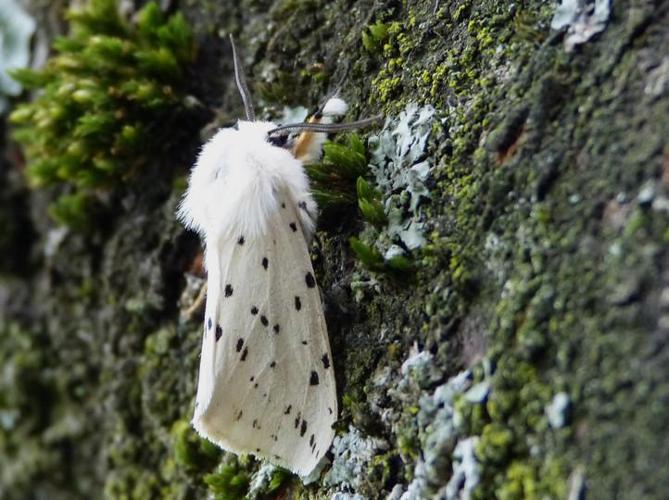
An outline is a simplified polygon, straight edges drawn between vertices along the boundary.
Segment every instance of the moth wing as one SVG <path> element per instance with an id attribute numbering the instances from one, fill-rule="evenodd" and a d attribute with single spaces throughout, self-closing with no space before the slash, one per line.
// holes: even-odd
<path id="1" fill-rule="evenodd" d="M 310 473 L 328 449 L 334 436 L 333 424 L 337 415 L 336 391 L 329 344 L 319 291 L 316 285 L 301 220 L 304 203 L 291 199 L 285 190 L 278 193 L 277 210 L 269 215 L 266 234 L 253 238 L 239 233 L 235 238 L 216 241 L 216 255 L 209 261 L 208 294 L 196 409 L 193 423 L 199 433 L 228 451 L 257 455 L 303 476 Z M 208 253 L 213 250 L 209 241 Z"/>

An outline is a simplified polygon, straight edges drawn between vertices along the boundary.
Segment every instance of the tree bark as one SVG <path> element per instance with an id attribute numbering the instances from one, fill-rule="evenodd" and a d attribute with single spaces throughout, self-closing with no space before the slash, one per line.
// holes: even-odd
<path id="1" fill-rule="evenodd" d="M 656 0 L 615 1 L 599 33 L 568 50 L 565 43 L 578 27 L 550 28 L 557 4 L 542 2 L 420 1 L 412 2 L 249 0 L 238 2 L 205 0 L 178 4 L 196 33 L 199 59 L 191 71 L 192 93 L 216 119 L 200 135 L 195 128 L 173 132 L 184 139 L 176 156 L 157 160 L 137 181 L 121 188 L 118 206 L 88 235 L 57 228 L 45 215 L 51 193 L 26 188 L 15 145 L 5 138 L 0 183 L 0 366 L 0 496 L 7 498 L 174 498 L 242 498 L 518 498 L 665 498 L 669 487 L 669 374 L 669 145 L 669 4 Z M 284 105 L 316 108 L 334 89 L 350 103 L 349 120 L 384 112 L 386 124 L 369 131 L 370 182 L 379 189 L 391 222 L 377 230 L 354 210 L 345 217 L 324 214 L 312 253 L 324 300 L 341 407 L 330 459 L 308 484 L 247 457 L 224 455 L 199 440 L 190 427 L 199 361 L 201 318 L 180 319 L 180 300 L 201 244 L 174 219 L 182 184 L 207 133 L 244 115 L 235 87 L 227 33 L 235 33 L 261 117 L 279 117 Z M 368 271 L 348 245 L 352 235 L 384 252 L 394 243 L 412 260 L 414 271 L 400 275 Z M 391 133 L 412 108 L 430 114 L 425 130 L 410 122 L 405 136 Z M 395 147 L 405 138 L 411 154 L 393 157 L 382 146 Z"/>

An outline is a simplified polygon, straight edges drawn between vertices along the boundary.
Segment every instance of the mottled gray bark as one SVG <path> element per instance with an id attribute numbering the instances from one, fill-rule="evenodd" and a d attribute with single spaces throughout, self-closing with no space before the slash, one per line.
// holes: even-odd
<path id="1" fill-rule="evenodd" d="M 590 498 L 664 498 L 669 487 L 669 379 L 667 374 L 669 322 L 669 148 L 669 7 L 662 1 L 614 1 L 610 12 L 560 13 L 561 31 L 549 27 L 557 6 L 551 2 L 361 2 L 302 0 L 180 3 L 196 34 L 200 53 L 192 75 L 192 93 L 225 124 L 243 115 L 235 88 L 226 33 L 235 32 L 261 116 L 279 116 L 283 104 L 315 107 L 335 87 L 351 103 L 350 119 L 385 112 L 386 127 L 369 131 L 370 180 L 382 193 L 390 224 L 376 230 L 358 214 L 323 218 L 313 253 L 318 281 L 323 290 L 341 407 L 338 434 L 328 463 L 310 485 L 247 458 L 226 457 L 198 441 L 188 425 L 194 399 L 201 329 L 198 319 L 180 322 L 178 301 L 200 242 L 173 217 L 182 184 L 201 141 L 197 129 L 174 130 L 183 142 L 176 156 L 159 160 L 118 194 L 119 206 L 88 235 L 58 229 L 45 217 L 50 192 L 26 190 L 15 147 L 5 140 L 0 178 L 0 367 L 0 495 L 4 498 L 119 498 L 202 498 L 211 490 L 222 498 L 268 497 L 407 498 L 562 498 L 587 492 Z M 349 248 L 351 235 L 386 251 L 406 252 L 416 270 L 400 278 L 367 271 Z"/>

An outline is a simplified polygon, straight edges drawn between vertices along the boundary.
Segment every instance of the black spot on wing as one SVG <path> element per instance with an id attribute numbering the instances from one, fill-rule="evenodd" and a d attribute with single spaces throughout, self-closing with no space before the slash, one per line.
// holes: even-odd
<path id="1" fill-rule="evenodd" d="M 269 366 L 271 367 L 269 368 L 274 368 L 276 366 L 276 362 L 274 361 L 272 361 Z"/>
<path id="2" fill-rule="evenodd" d="M 324 353 L 321 359 L 321 360 L 325 369 L 328 369 L 330 366 L 330 362 L 327 353 L 325 355 Z"/>
<path id="3" fill-rule="evenodd" d="M 258 426 L 258 422 L 257 419 L 254 419 L 252 423 L 252 427 L 255 429 L 256 428 L 261 428 Z"/>
<path id="4" fill-rule="evenodd" d="M 256 316 L 259 311 L 257 307 L 256 306 L 252 306 L 251 310 L 251 314 Z"/>
<path id="5" fill-rule="evenodd" d="M 209 319 L 208 317 L 207 324 L 207 328 L 210 330 L 211 329 L 213 324 L 212 321 L 211 316 Z"/>
<path id="6" fill-rule="evenodd" d="M 242 236 L 244 235 L 240 236 L 237 242 L 240 246 L 244 244 L 245 242 L 244 236 Z"/>
<path id="7" fill-rule="evenodd" d="M 305 340 L 303 340 L 300 342 L 304 345 L 308 345 L 308 342 Z"/>
<path id="8" fill-rule="evenodd" d="M 299 296 L 295 296 L 295 301 L 294 299 L 295 304 L 295 308 L 297 311 L 301 310 L 302 304 L 301 305 L 301 300 Z"/>
<path id="9" fill-rule="evenodd" d="M 223 333 L 222 327 L 219 325 L 217 325 L 215 331 L 215 340 L 218 341 L 221 337 Z"/>
<path id="10" fill-rule="evenodd" d="M 281 207 L 285 209 L 286 207 L 285 203 L 281 203 Z"/>
<path id="11" fill-rule="evenodd" d="M 275 324 L 273 327 L 274 332 L 277 334 L 280 332 L 280 326 L 279 324 Z"/>
<path id="12" fill-rule="evenodd" d="M 305 277 L 305 281 L 308 288 L 314 288 L 316 284 L 315 281 L 314 277 L 311 272 L 308 272 Z"/>
<path id="13" fill-rule="evenodd" d="M 263 315 L 261 315 L 260 319 L 263 326 L 268 326 L 268 322 L 269 324 L 267 317 Z"/>
<path id="14" fill-rule="evenodd" d="M 312 448 L 314 446 L 315 442 L 315 438 L 314 434 L 311 434 L 310 437 L 309 444 Z"/>
<path id="15" fill-rule="evenodd" d="M 298 203 L 298 207 L 308 213 L 307 206 L 305 201 L 302 201 Z"/>
<path id="16" fill-rule="evenodd" d="M 330 415 L 333 413 L 333 410 L 329 407 L 328 406 L 328 411 Z"/>
<path id="17" fill-rule="evenodd" d="M 293 232 L 296 232 L 297 230 L 297 226 L 295 222 L 291 222 L 289 225 L 289 226 Z"/>
<path id="18" fill-rule="evenodd" d="M 308 425 L 306 420 L 303 419 L 300 426 L 300 436 L 303 437 L 306 432 L 307 428 Z"/>
<path id="19" fill-rule="evenodd" d="M 237 414 L 235 418 L 236 421 L 238 421 L 242 418 L 243 412 L 241 409 Z"/>
<path id="20" fill-rule="evenodd" d="M 240 361 L 245 361 L 247 357 L 248 353 L 248 348 L 245 347 L 243 351 L 240 359 L 242 360 Z"/>
<path id="21" fill-rule="evenodd" d="M 287 405 L 289 406 L 285 409 L 284 414 L 286 415 L 290 414 L 290 413 L 292 409 L 292 405 Z"/>
<path id="22" fill-rule="evenodd" d="M 253 382 L 255 378 L 256 377 L 252 376 L 250 378 L 250 382 Z"/>
<path id="23" fill-rule="evenodd" d="M 230 285 L 232 284 L 226 284 L 224 292 L 226 298 L 232 296 L 233 292 L 233 287 Z"/>
<path id="24" fill-rule="evenodd" d="M 319 384 L 319 380 L 318 373 L 315 371 L 311 371 L 309 382 L 310 386 L 314 386 Z"/>
<path id="25" fill-rule="evenodd" d="M 267 257 L 263 257 L 262 261 L 262 265 L 265 270 L 269 269 L 268 268 L 268 261 Z"/>
<path id="26" fill-rule="evenodd" d="M 239 352 L 241 351 L 244 343 L 244 340 L 241 338 L 240 337 L 237 341 L 236 346 L 236 351 Z"/>

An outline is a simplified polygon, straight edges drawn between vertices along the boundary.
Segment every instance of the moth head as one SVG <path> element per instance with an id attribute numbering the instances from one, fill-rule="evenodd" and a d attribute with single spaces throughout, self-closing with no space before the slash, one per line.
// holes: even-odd
<path id="1" fill-rule="evenodd" d="M 267 135 L 267 141 L 273 146 L 285 149 L 291 149 L 294 142 L 294 137 L 287 133 L 284 134 Z"/>
<path id="2" fill-rule="evenodd" d="M 332 123 L 332 118 L 344 115 L 349 108 L 343 100 L 335 96 L 330 98 L 307 122 L 287 124 L 268 128 L 266 132 L 265 140 L 273 146 L 291 151 L 295 157 L 304 161 L 316 160 L 320 154 L 320 150 L 325 138 L 325 134 L 352 130 L 369 126 L 383 118 L 381 115 L 346 123 Z M 255 114 L 250 94 L 232 35 L 230 35 L 236 84 L 245 108 L 247 123 L 255 123 Z"/>
<path id="3" fill-rule="evenodd" d="M 342 123 L 330 123 L 331 116 L 324 113 L 318 112 L 306 122 L 282 125 L 268 131 L 268 141 L 274 145 L 289 149 L 296 158 L 306 163 L 310 163 L 320 159 L 322 147 L 328 133 L 347 131 L 368 126 L 379 120 L 382 116 L 377 116 L 352 122 Z M 335 98 L 339 101 L 345 105 L 341 99 Z M 300 134 L 295 136 L 296 131 Z"/>

